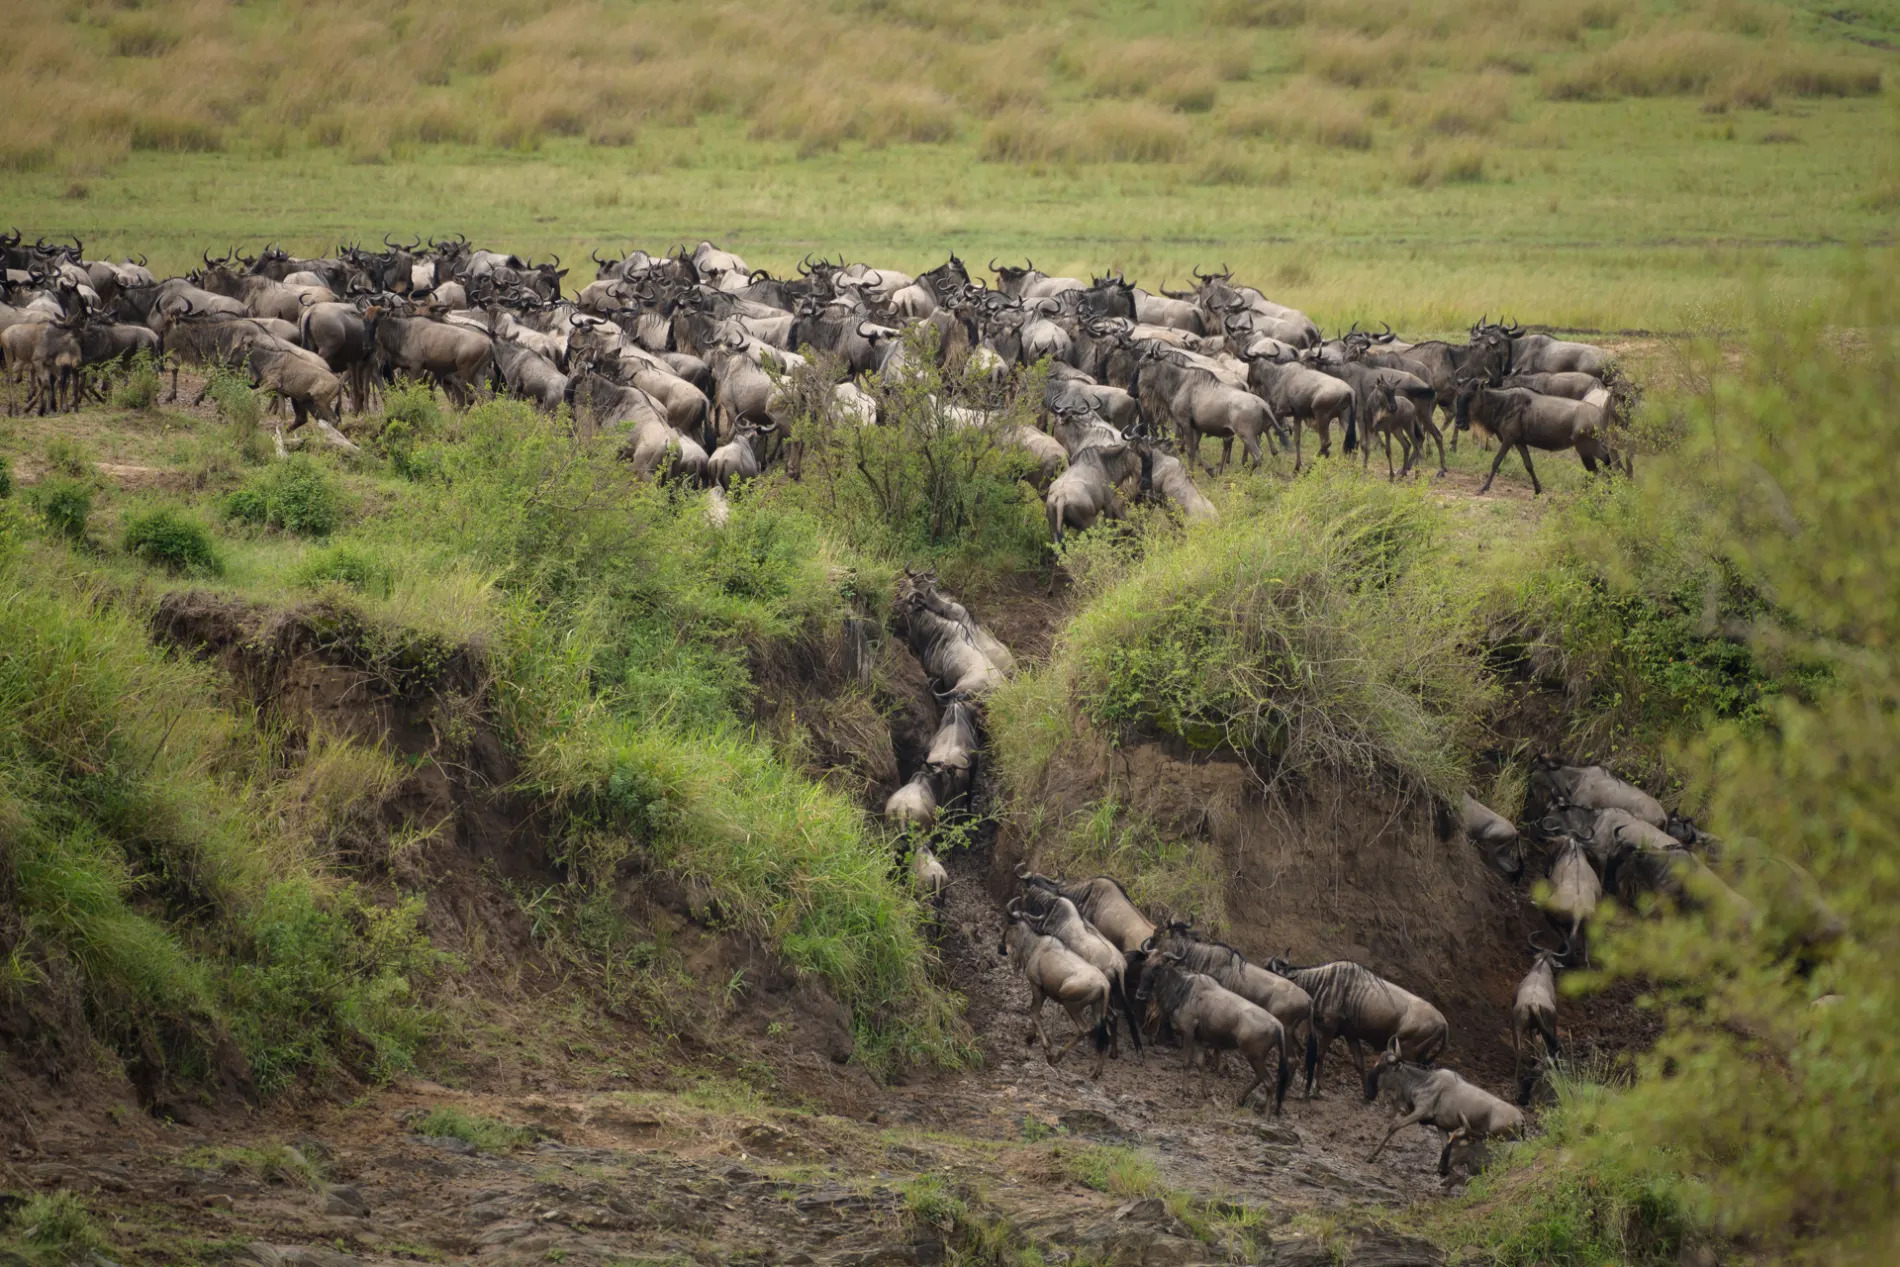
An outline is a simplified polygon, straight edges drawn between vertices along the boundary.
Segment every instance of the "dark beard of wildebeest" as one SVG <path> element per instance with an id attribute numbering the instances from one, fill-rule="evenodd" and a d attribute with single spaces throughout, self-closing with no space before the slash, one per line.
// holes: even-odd
<path id="1" fill-rule="evenodd" d="M 1367 1074 L 1362 1043 L 1371 1043 L 1375 1052 L 1397 1038 L 1405 1054 L 1427 1064 L 1437 1058 L 1448 1041 L 1448 1025 L 1442 1013 L 1431 1004 L 1356 963 L 1345 961 L 1306 967 L 1293 965 L 1278 956 L 1267 961 L 1267 969 L 1291 980 L 1307 992 L 1313 1004 L 1306 1048 L 1306 1097 L 1311 1098 L 1326 1050 L 1337 1036 L 1346 1038 L 1368 1102 L 1376 1097 L 1376 1087 Z"/>
<path id="2" fill-rule="evenodd" d="M 1070 951 L 1100 971 L 1109 983 L 1111 1006 L 1119 1008 L 1128 1025 L 1132 1044 L 1139 1060 L 1143 1059 L 1143 1040 L 1134 1001 L 1126 986 L 1127 959 L 1117 945 L 1087 921 L 1068 898 L 1042 889 L 1028 889 L 1011 902 L 1009 909 L 1014 914 L 1019 903 L 1026 910 L 1037 932 L 1060 940 Z M 1119 1058 L 1119 1024 L 1110 1022 L 1111 1054 Z"/>
<path id="3" fill-rule="evenodd" d="M 1269 1012 L 1221 986 L 1211 977 L 1185 970 L 1167 955 L 1147 955 L 1137 989 L 1151 1038 L 1165 1021 L 1182 1040 L 1185 1069 L 1193 1070 L 1196 1053 L 1203 1044 L 1216 1053 L 1236 1049 L 1247 1062 L 1254 1076 L 1235 1103 L 1242 1107 L 1255 1090 L 1272 1079 L 1275 1086 L 1273 1113 L 1280 1116 L 1291 1075 L 1286 1029 Z M 1276 1054 L 1277 1071 L 1266 1063 L 1269 1049 Z"/>
<path id="4" fill-rule="evenodd" d="M 1299 1041 L 1310 1026 L 1312 1003 L 1305 990 L 1290 980 L 1253 963 L 1231 945 L 1203 937 L 1182 921 L 1173 921 L 1155 934 L 1152 945 L 1143 947 L 1179 956 L 1181 968 L 1211 977 L 1224 988 L 1267 1010 L 1285 1027 L 1290 1041 Z"/>
<path id="5" fill-rule="evenodd" d="M 1487 493 L 1506 456 L 1515 447 L 1533 483 L 1534 496 L 1542 493 L 1530 454 L 1531 447 L 1553 453 L 1575 448 L 1587 472 L 1594 474 L 1600 462 L 1610 471 L 1616 470 L 1616 457 L 1600 436 L 1608 420 L 1605 407 L 1554 397 L 1539 396 L 1523 389 L 1493 389 L 1473 383 L 1461 390 L 1455 402 L 1454 419 L 1460 431 L 1476 426 L 1499 438 L 1499 450 L 1479 494 Z"/>

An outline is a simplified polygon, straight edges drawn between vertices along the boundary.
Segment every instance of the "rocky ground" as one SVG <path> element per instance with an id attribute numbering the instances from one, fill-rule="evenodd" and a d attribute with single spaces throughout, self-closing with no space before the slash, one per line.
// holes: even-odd
<path id="1" fill-rule="evenodd" d="M 1007 1261 L 1164 1265 L 1209 1262 L 1423 1264 L 1443 1261 L 1428 1244 L 1362 1225 L 1367 1218 L 1438 1193 L 1435 1139 L 1414 1128 L 1370 1166 L 1362 1160 L 1390 1121 L 1388 1108 L 1364 1104 L 1341 1062 L 1314 1101 L 1290 1094 L 1283 1116 L 1232 1104 L 1242 1085 L 1235 1060 L 1205 1086 L 1182 1071 L 1176 1049 L 1113 1060 L 1095 1083 L 1080 1049 L 1054 1068 L 1025 1041 L 1027 992 L 995 952 L 1002 919 L 980 880 L 988 862 L 975 851 L 952 858 L 956 878 L 941 914 L 944 967 L 965 993 L 985 1058 L 980 1068 L 877 1088 L 849 1070 L 812 1059 L 807 1077 L 836 1079 L 835 1093 L 801 1097 L 825 1107 L 781 1107 L 734 1083 L 708 1082 L 684 1093 L 578 1088 L 468 1091 L 408 1080 L 346 1104 L 330 1101 L 184 1126 L 97 1104 L 65 1103 L 5 1165 L 7 1186 L 84 1194 L 127 1257 L 156 1262 L 254 1261 L 266 1267 L 344 1267 L 401 1262 L 888 1264 Z M 487 1145 L 428 1133 L 427 1114 L 440 1107 L 525 1128 L 516 1139 Z M 1050 1008 L 1051 1033 L 1066 1034 L 1069 1021 Z"/>

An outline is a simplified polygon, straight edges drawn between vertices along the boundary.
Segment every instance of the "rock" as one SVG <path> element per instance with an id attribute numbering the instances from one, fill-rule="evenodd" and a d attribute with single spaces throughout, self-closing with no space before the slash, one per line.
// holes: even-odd
<path id="1" fill-rule="evenodd" d="M 263 1267 L 361 1267 L 360 1261 L 350 1255 L 326 1248 L 306 1246 L 274 1246 L 264 1242 L 253 1242 L 246 1248 L 246 1257 Z"/>
<path id="2" fill-rule="evenodd" d="M 1127 1203 L 1116 1209 L 1113 1216 L 1116 1220 L 1154 1225 L 1159 1225 L 1174 1222 L 1164 1202 L 1157 1198 L 1150 1197 Z"/>
<path id="3" fill-rule="evenodd" d="M 465 1140 L 453 1137 L 437 1137 L 415 1136 L 416 1142 L 456 1155 L 473 1155 L 478 1151 L 474 1145 Z"/>
<path id="4" fill-rule="evenodd" d="M 787 1131 L 770 1124 L 761 1123 L 746 1127 L 740 1134 L 741 1143 L 751 1152 L 766 1156 L 780 1156 L 796 1150 L 797 1142 Z"/>
<path id="5" fill-rule="evenodd" d="M 1058 1119 L 1061 1126 L 1073 1134 L 1087 1136 L 1108 1136 L 1118 1138 L 1126 1137 L 1129 1132 L 1107 1115 L 1091 1109 L 1075 1109 L 1062 1113 Z"/>
<path id="6" fill-rule="evenodd" d="M 320 1191 L 321 1204 L 324 1214 L 363 1218 L 368 1218 L 370 1211 L 366 1200 L 354 1186 L 339 1184 L 325 1184 Z"/>
<path id="7" fill-rule="evenodd" d="M 1437 1247 L 1426 1241 L 1376 1229 L 1355 1228 L 1353 1246 L 1344 1261 L 1346 1267 L 1443 1267 L 1445 1257 Z"/>
<path id="8" fill-rule="evenodd" d="M 1257 1122 L 1249 1124 L 1249 1128 L 1256 1137 L 1269 1144 L 1298 1148 L 1303 1146 L 1303 1142 L 1297 1131 L 1291 1126 L 1276 1122 Z"/>
<path id="9" fill-rule="evenodd" d="M 1332 1251 L 1321 1239 L 1310 1237 L 1295 1237 L 1274 1246 L 1263 1260 L 1267 1267 L 1335 1267 L 1335 1259 Z"/>

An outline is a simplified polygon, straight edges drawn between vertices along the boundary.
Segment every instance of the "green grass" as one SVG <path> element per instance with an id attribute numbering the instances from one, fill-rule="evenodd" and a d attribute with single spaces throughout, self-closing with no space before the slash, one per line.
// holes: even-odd
<path id="1" fill-rule="evenodd" d="M 79 1195 L 65 1189 L 34 1196 L 14 1211 L 0 1243 L 16 1250 L 28 1263 L 49 1265 L 72 1262 L 95 1254 L 109 1255 L 115 1251 Z"/>
<path id="2" fill-rule="evenodd" d="M 461 1140 L 484 1152 L 506 1152 L 533 1142 L 535 1135 L 533 1131 L 483 1115 L 468 1113 L 450 1106 L 439 1106 L 410 1125 L 413 1133 L 430 1138 L 451 1138 Z"/>

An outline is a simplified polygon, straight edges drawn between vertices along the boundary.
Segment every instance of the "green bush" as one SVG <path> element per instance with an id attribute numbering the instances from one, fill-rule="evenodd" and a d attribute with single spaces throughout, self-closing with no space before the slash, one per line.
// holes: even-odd
<path id="1" fill-rule="evenodd" d="M 393 590 L 393 570 L 372 552 L 352 545 L 337 544 L 313 552 L 292 571 L 292 583 L 304 588 L 317 588 L 325 585 L 338 584 L 369 596 L 387 598 Z"/>
<path id="2" fill-rule="evenodd" d="M 60 436 L 50 440 L 45 450 L 49 465 L 56 473 L 75 479 L 92 480 L 96 473 L 91 459 L 82 446 L 67 437 Z"/>
<path id="3" fill-rule="evenodd" d="M 1160 535 L 1118 573 L 1107 560 L 1093 559 L 1100 591 L 1070 625 L 1048 674 L 1092 722 L 1121 737 L 1172 735 L 1198 747 L 1231 751 L 1284 777 L 1323 770 L 1456 797 L 1465 786 L 1469 731 L 1486 713 L 1494 690 L 1474 645 L 1474 581 L 1445 543 L 1443 509 L 1424 491 L 1366 482 L 1350 471 L 1327 467 L 1278 492 L 1264 486 L 1231 505 L 1218 531 Z M 1017 706 L 1047 694 L 1036 675 L 1019 675 L 994 701 L 999 746 L 1007 766 L 1039 747 L 1031 736 L 1042 709 Z"/>
<path id="4" fill-rule="evenodd" d="M 44 1257 L 52 1261 L 73 1261 L 111 1251 L 112 1247 L 97 1226 L 83 1199 L 69 1190 L 61 1189 L 53 1193 L 32 1196 L 11 1213 L 10 1229 L 33 1258 Z"/>
<path id="5" fill-rule="evenodd" d="M 432 390 L 427 383 L 406 380 L 384 392 L 384 423 L 378 437 L 378 445 L 395 473 L 411 481 L 427 478 L 438 465 L 428 447 L 442 432 L 442 417 Z"/>
<path id="6" fill-rule="evenodd" d="M 269 447 L 262 431 L 264 404 L 257 392 L 251 387 L 247 377 L 226 369 L 214 369 L 207 384 L 207 391 L 218 413 L 229 425 L 233 446 L 247 462 L 261 462 L 268 457 Z"/>
<path id="7" fill-rule="evenodd" d="M 148 353 L 140 352 L 133 360 L 125 376 L 113 391 L 112 402 L 116 407 L 139 411 L 150 411 L 156 404 L 160 394 L 162 383 L 157 361 Z"/>
<path id="8" fill-rule="evenodd" d="M 269 527 L 304 536 L 326 536 L 340 524 L 344 507 L 342 494 L 335 481 L 320 465 L 305 455 L 294 455 L 257 473 L 225 498 L 224 509 L 227 518 L 259 527 Z"/>
<path id="9" fill-rule="evenodd" d="M 13 491 L 13 484 L 11 462 L 8 457 L 0 454 L 0 499 L 10 498 Z"/>
<path id="10" fill-rule="evenodd" d="M 125 523 L 123 544 L 126 551 L 145 562 L 164 567 L 175 573 L 201 575 L 221 574 L 222 565 L 209 536 L 202 526 L 169 507 L 162 507 L 145 513 L 129 516 Z"/>
<path id="11" fill-rule="evenodd" d="M 418 1135 L 430 1138 L 451 1138 L 461 1140 L 484 1152 L 502 1152 L 529 1144 L 536 1138 L 532 1130 L 512 1125 L 484 1115 L 470 1114 L 449 1106 L 439 1106 L 412 1124 L 412 1129 Z"/>
<path id="12" fill-rule="evenodd" d="M 787 378 L 796 416 L 793 433 L 805 445 L 799 497 L 839 530 L 851 546 L 897 563 L 961 557 L 1002 567 L 1036 567 L 1047 559 L 1047 532 L 1038 496 L 1022 478 L 1033 466 L 1024 452 L 1003 442 L 1009 428 L 1033 424 L 1032 403 L 1040 399 L 1040 377 L 1033 373 L 1006 410 L 981 385 L 947 383 L 936 369 L 927 330 L 909 336 L 903 352 L 919 367 L 903 385 L 883 390 L 882 426 L 864 427 L 830 409 L 830 370 L 814 362 Z M 991 414 L 981 425 L 970 425 L 945 409 L 954 403 Z"/>
<path id="13" fill-rule="evenodd" d="M 85 537 L 92 508 L 92 488 L 90 484 L 64 476 L 54 476 L 43 480 L 31 490 L 31 501 L 51 532 L 72 541 L 80 541 Z"/>

